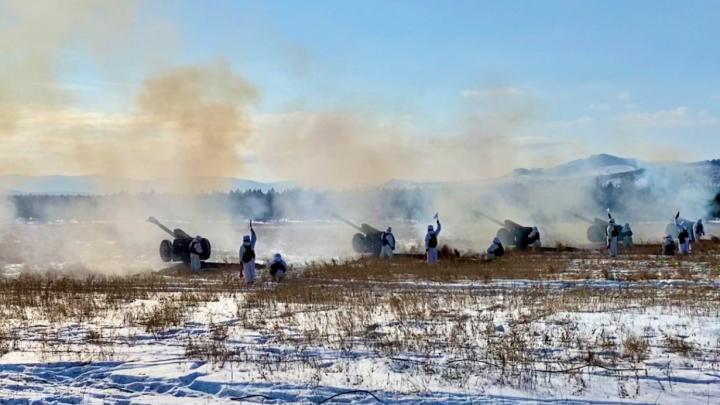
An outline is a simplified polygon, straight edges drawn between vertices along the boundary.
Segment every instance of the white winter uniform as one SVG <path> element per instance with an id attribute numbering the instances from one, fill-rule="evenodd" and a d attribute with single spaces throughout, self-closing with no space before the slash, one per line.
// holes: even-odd
<path id="1" fill-rule="evenodd" d="M 694 235 L 696 239 L 696 240 L 700 240 L 704 235 L 705 237 L 704 225 L 703 227 L 702 219 L 697 219 L 699 220 L 695 222 L 694 227 Z"/>
<path id="2" fill-rule="evenodd" d="M 692 232 L 687 229 L 687 223 L 682 220 L 675 218 L 675 222 L 677 229 L 678 227 L 678 232 L 682 232 L 684 230 L 688 230 L 688 237 L 683 241 L 679 241 L 679 249 L 681 254 L 688 254 L 690 251 L 690 246 L 691 240 L 690 235 Z"/>
<path id="3" fill-rule="evenodd" d="M 441 230 L 441 225 L 439 221 L 437 221 L 437 225 L 436 229 L 432 231 L 428 229 L 425 239 L 425 244 L 427 260 L 427 263 L 430 264 L 434 263 L 438 261 L 438 252 L 437 247 L 429 247 L 429 243 L 432 236 L 434 235 L 437 239 Z"/>
<path id="4" fill-rule="evenodd" d="M 396 242 L 394 236 L 391 232 L 384 232 L 383 237 L 382 247 L 380 253 L 380 258 L 392 258 L 394 251 Z"/>
<path id="5" fill-rule="evenodd" d="M 487 254 L 487 258 L 492 260 L 496 258 L 501 250 L 505 250 L 499 238 L 495 237 L 493 240 L 493 242 L 486 252 Z"/>
<path id="6" fill-rule="evenodd" d="M 627 222 L 623 227 L 620 233 L 622 237 L 622 240 L 624 248 L 631 248 L 633 245 L 633 240 L 632 236 L 633 234 L 630 226 Z"/>
<path id="7" fill-rule="evenodd" d="M 279 254 L 275 256 L 270 264 L 270 274 L 275 277 L 279 280 L 283 279 L 287 271 L 288 267 L 286 262 L 282 258 Z"/>
<path id="8" fill-rule="evenodd" d="M 672 235 L 667 235 L 663 242 L 662 247 L 662 254 L 665 255 L 674 255 L 676 250 L 674 240 L 673 241 Z"/>
<path id="9" fill-rule="evenodd" d="M 201 241 L 200 237 L 196 237 L 190 244 L 189 248 L 190 252 L 190 266 L 192 271 L 201 271 L 201 263 L 200 256 L 203 252 Z"/>
<path id="10" fill-rule="evenodd" d="M 617 257 L 618 251 L 618 236 L 613 236 L 613 232 L 615 227 L 615 223 L 610 223 L 606 229 L 607 239 L 607 243 L 609 251 L 611 257 Z"/>
<path id="11" fill-rule="evenodd" d="M 534 242 L 531 245 L 534 250 L 537 250 L 541 248 L 541 242 L 539 232 L 537 228 L 538 227 L 533 227 L 532 231 L 528 234 L 528 238 L 529 240 L 533 240 L 534 238 Z"/>
<path id="12" fill-rule="evenodd" d="M 246 283 L 250 284 L 254 282 L 255 276 L 256 265 L 254 256 L 247 261 L 243 260 L 246 252 L 250 249 L 254 251 L 257 238 L 254 230 L 251 228 L 251 236 L 249 241 L 246 240 L 241 246 L 239 252 L 240 261 L 243 269 L 243 273 Z"/>
<path id="13" fill-rule="evenodd" d="M 686 220 L 683 224 L 688 227 L 687 228 L 689 236 L 688 245 L 688 251 L 692 253 L 693 244 L 694 244 L 696 240 L 695 229 L 695 222 L 687 221 Z"/>

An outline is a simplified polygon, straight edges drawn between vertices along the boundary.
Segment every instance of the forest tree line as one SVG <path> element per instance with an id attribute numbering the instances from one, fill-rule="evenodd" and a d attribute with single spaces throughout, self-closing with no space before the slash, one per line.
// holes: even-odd
<path id="1" fill-rule="evenodd" d="M 10 204 L 16 218 L 27 220 L 49 221 L 58 220 L 102 220 L 115 219 L 119 217 L 153 215 L 163 218 L 181 219 L 188 216 L 205 219 L 252 219 L 261 221 L 284 220 L 330 220 L 336 212 L 351 218 L 366 217 L 380 219 L 425 220 L 433 216 L 437 196 L 446 191 L 441 188 L 417 188 L 369 189 L 342 191 L 321 191 L 301 189 L 293 189 L 280 191 L 242 190 L 193 195 L 142 193 L 135 194 L 123 193 L 107 195 L 46 195 L 30 194 L 9 196 Z M 580 213 L 597 212 L 610 208 L 619 215 L 641 218 L 646 207 L 655 206 L 666 197 L 662 192 L 655 192 L 651 189 L 639 189 L 630 182 L 618 184 L 598 182 L 591 187 L 590 193 L 591 207 L 576 207 Z M 522 185 L 515 184 L 495 189 L 493 202 L 497 207 L 510 206 L 526 210 L 528 216 L 538 221 L 554 219 L 543 216 L 543 206 L 535 190 Z M 720 190 L 714 190 L 714 197 L 700 202 L 707 218 L 720 218 Z M 479 196 L 476 207 L 481 209 L 489 204 Z M 667 209 L 673 210 L 674 202 L 667 202 Z"/>

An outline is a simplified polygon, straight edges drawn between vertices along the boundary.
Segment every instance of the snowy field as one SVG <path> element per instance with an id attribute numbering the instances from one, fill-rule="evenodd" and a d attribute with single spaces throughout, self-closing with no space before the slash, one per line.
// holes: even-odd
<path id="1" fill-rule="evenodd" d="M 707 241 L 689 258 L 660 258 L 657 245 L 640 246 L 611 262 L 598 250 L 513 253 L 490 264 L 473 257 L 447 258 L 431 269 L 417 259 L 403 258 L 387 262 L 355 260 L 297 267 L 282 284 L 271 283 L 261 270 L 262 281 L 250 289 L 242 285 L 233 270 L 217 270 L 197 275 L 186 272 L 136 271 L 126 275 L 106 275 L 69 265 L 49 271 L 6 265 L 0 283 L 0 403 L 126 403 L 130 404 L 297 403 L 411 403 L 714 404 L 720 401 L 720 243 Z"/>

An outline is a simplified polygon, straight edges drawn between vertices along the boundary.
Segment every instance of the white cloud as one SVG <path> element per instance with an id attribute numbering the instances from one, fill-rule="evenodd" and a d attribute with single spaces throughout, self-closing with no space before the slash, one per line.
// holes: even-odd
<path id="1" fill-rule="evenodd" d="M 705 110 L 692 110 L 687 107 L 681 106 L 675 108 L 666 110 L 660 110 L 652 112 L 639 112 L 620 114 L 617 119 L 620 125 L 627 127 L 641 129 L 672 129 L 683 128 L 714 127 L 720 125 L 720 119 Z"/>
<path id="2" fill-rule="evenodd" d="M 552 121 L 545 123 L 545 127 L 552 129 L 571 129 L 584 128 L 595 123 L 596 121 L 594 117 L 588 116 L 582 116 L 577 118 L 568 120 L 564 120 Z"/>

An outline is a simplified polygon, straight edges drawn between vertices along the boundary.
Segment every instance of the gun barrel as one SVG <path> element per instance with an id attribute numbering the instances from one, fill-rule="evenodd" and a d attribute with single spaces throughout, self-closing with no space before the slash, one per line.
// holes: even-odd
<path id="1" fill-rule="evenodd" d="M 166 232 L 172 236 L 175 237 L 175 233 L 161 223 L 156 218 L 151 216 L 147 220 L 147 222 L 153 223 Z"/>
<path id="2" fill-rule="evenodd" d="M 500 226 L 503 227 L 506 225 L 502 222 L 479 211 L 475 210 L 472 212 L 478 217 L 484 218 L 491 221 Z"/>
<path id="3" fill-rule="evenodd" d="M 576 213 L 571 214 L 576 218 L 581 220 L 582 221 L 587 223 L 592 224 L 595 222 L 591 220 Z"/>
<path id="4" fill-rule="evenodd" d="M 359 226 L 353 223 L 345 218 L 341 216 L 336 213 L 332 213 L 332 216 L 342 222 L 352 227 L 360 232 L 365 233 L 363 229 Z"/>

